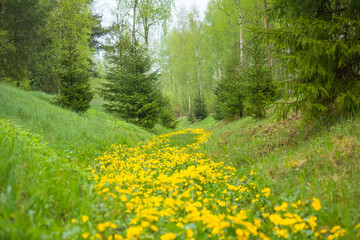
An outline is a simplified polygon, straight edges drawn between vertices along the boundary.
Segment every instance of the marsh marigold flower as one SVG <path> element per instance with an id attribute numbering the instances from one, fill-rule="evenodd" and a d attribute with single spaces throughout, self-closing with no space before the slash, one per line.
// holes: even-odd
<path id="1" fill-rule="evenodd" d="M 89 219 L 89 217 L 85 215 L 83 217 L 82 215 L 82 220 L 85 224 Z"/>
<path id="2" fill-rule="evenodd" d="M 319 211 L 321 209 L 321 205 L 320 200 L 314 197 L 313 200 L 312 204 L 311 204 L 314 209 L 314 210 Z"/>
<path id="3" fill-rule="evenodd" d="M 172 240 L 176 238 L 176 234 L 172 233 L 167 233 L 163 234 L 160 238 L 162 240 Z"/>
<path id="4" fill-rule="evenodd" d="M 88 238 L 90 234 L 87 232 L 86 232 L 82 234 L 82 236 L 85 240 L 86 239 Z"/>
<path id="5" fill-rule="evenodd" d="M 269 197 L 270 195 L 271 189 L 270 188 L 266 188 L 261 191 L 261 192 L 265 194 L 264 195 L 265 197 Z"/>

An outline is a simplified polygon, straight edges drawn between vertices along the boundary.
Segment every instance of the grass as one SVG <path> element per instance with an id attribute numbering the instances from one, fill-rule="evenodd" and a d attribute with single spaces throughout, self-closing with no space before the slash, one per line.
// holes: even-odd
<path id="1" fill-rule="evenodd" d="M 158 125 L 150 132 L 115 118 L 104 111 L 99 100 L 94 101 L 90 110 L 84 114 L 77 114 L 52 105 L 53 96 L 38 92 L 26 92 L 0 83 L 0 239 L 72 239 L 76 236 L 80 236 L 82 229 L 71 223 L 71 219 L 86 215 L 95 222 L 102 222 L 109 214 L 103 199 L 93 189 L 94 182 L 88 179 L 90 174 L 87 166 L 98 167 L 94 159 L 102 155 L 109 146 L 121 144 L 131 146 L 151 138 L 155 135 L 172 132 Z M 320 228 L 328 230 L 338 224 L 347 230 L 346 239 L 356 239 L 354 226 L 360 222 L 360 187 L 360 116 L 344 119 L 339 119 L 327 125 L 321 123 L 305 126 L 300 126 L 297 115 L 291 119 L 279 122 L 271 117 L 260 121 L 249 118 L 245 118 L 235 121 L 216 121 L 211 117 L 191 124 L 185 119 L 180 119 L 178 130 L 190 128 L 204 128 L 212 132 L 210 139 L 203 147 L 207 157 L 217 162 L 222 162 L 236 168 L 239 175 L 255 171 L 259 173 L 261 188 L 269 187 L 274 200 L 272 204 L 279 205 L 283 202 L 295 202 L 300 199 L 305 203 L 310 203 L 313 197 L 320 199 L 322 207 L 318 214 Z M 194 141 L 194 136 L 190 134 L 178 134 L 170 138 L 170 147 L 187 145 Z"/>
<path id="2" fill-rule="evenodd" d="M 266 184 L 273 190 L 279 201 L 293 201 L 297 199 L 304 199 L 309 202 L 315 196 L 321 200 L 323 207 L 320 225 L 326 230 L 335 225 L 341 225 L 350 233 L 354 231 L 354 226 L 360 222 L 360 191 L 359 187 L 360 183 L 360 116 L 346 119 L 338 119 L 330 124 L 325 124 L 321 122 L 305 126 L 300 125 L 298 117 L 294 116 L 291 120 L 278 122 L 271 118 L 258 121 L 250 118 L 244 118 L 240 120 L 231 122 L 217 122 L 210 117 L 202 123 L 191 124 L 183 122 L 186 127 L 197 127 L 203 125 L 214 133 L 205 146 L 209 158 L 246 171 L 256 171 L 261 173 Z M 350 234 L 349 239 L 356 237 Z"/>
<path id="3" fill-rule="evenodd" d="M 95 108 L 91 108 L 86 114 L 77 114 L 52 105 L 53 96 L 38 92 L 28 92 L 1 84 L 0 85 L 0 239 L 67 239 L 76 229 L 71 228 L 70 219 L 81 214 L 97 217 L 103 215 L 103 209 L 99 208 L 102 202 L 92 189 L 93 183 L 88 180 L 89 174 L 86 167 L 93 164 L 95 157 L 101 155 L 110 145 L 117 144 L 135 145 L 137 142 L 151 138 L 154 134 L 118 119 Z"/>
<path id="4" fill-rule="evenodd" d="M 87 179 L 88 177 L 83 166 L 70 161 L 64 157 L 58 156 L 40 136 L 26 131 L 15 125 L 13 121 L 1 120 L 0 125 L 0 212 L 0 239 L 60 239 L 62 235 L 67 233 L 68 221 L 75 213 L 84 213 L 90 211 L 96 213 L 97 209 L 93 207 L 97 197 L 91 190 L 91 184 Z"/>
<path id="5" fill-rule="evenodd" d="M 43 93 L 37 92 L 26 92 L 15 88 L 0 84 L 0 118 L 12 119 L 18 124 L 33 133 L 37 133 L 43 137 L 45 141 L 49 143 L 51 147 L 61 153 L 65 152 L 75 158 L 79 158 L 83 161 L 92 159 L 105 151 L 107 147 L 113 144 L 124 144 L 131 145 L 135 144 L 139 141 L 150 138 L 153 134 L 143 129 L 119 120 L 97 108 L 92 108 L 84 114 L 78 114 L 58 107 L 51 104 L 52 97 Z"/>

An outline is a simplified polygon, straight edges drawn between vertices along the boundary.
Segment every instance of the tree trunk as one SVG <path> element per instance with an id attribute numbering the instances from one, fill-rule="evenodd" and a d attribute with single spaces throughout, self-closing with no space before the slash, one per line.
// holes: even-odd
<path id="1" fill-rule="evenodd" d="M 240 62 L 243 62 L 244 60 L 243 42 L 243 27 L 242 14 L 240 4 L 240 0 L 236 0 L 236 4 L 238 9 L 239 15 L 239 23 L 238 21 L 239 29 L 239 39 L 240 55 Z"/>
<path id="2" fill-rule="evenodd" d="M 148 21 L 148 17 L 145 13 L 144 20 L 144 34 L 145 44 L 147 57 L 149 55 L 148 52 L 149 42 L 148 37 L 149 39 L 149 30 Z M 146 7 L 148 10 L 148 6 L 149 2 L 150 1 L 146 0 Z"/>
<path id="3" fill-rule="evenodd" d="M 243 62 L 244 60 L 243 44 L 243 37 L 242 22 L 242 16 L 240 10 L 239 13 L 239 35 L 240 39 L 239 43 L 240 41 L 239 47 L 240 45 L 240 61 Z"/>
<path id="4" fill-rule="evenodd" d="M 201 76 L 201 66 L 200 57 L 198 57 L 198 77 L 199 89 L 200 101 L 202 107 L 203 105 L 203 93 L 202 89 Z"/>
<path id="5" fill-rule="evenodd" d="M 190 78 L 187 67 L 186 70 L 187 81 L 188 93 L 188 113 L 190 117 L 191 114 L 191 95 L 190 82 Z M 186 64 L 187 66 L 187 63 Z"/>
<path id="6" fill-rule="evenodd" d="M 267 4 L 266 0 L 263 1 L 264 7 L 264 11 L 265 9 L 264 16 L 264 20 L 265 28 L 267 31 L 268 27 L 267 14 L 266 15 Z M 267 55 L 268 65 L 269 69 L 271 67 L 271 63 L 270 48 L 269 43 L 267 43 Z"/>
<path id="7" fill-rule="evenodd" d="M 68 46 L 69 68 L 71 80 L 70 82 L 72 87 L 73 85 L 73 77 L 72 60 L 72 45 L 71 41 L 72 35 L 71 29 L 70 20 L 69 8 L 67 8 L 67 18 L 68 30 L 67 28 L 68 36 Z"/>
<path id="8" fill-rule="evenodd" d="M 217 84 L 220 80 L 220 74 L 218 65 L 218 61 L 217 52 L 215 51 L 214 63 L 215 67 L 216 82 Z"/>
<path id="9" fill-rule="evenodd" d="M 120 59 L 120 68 L 122 71 L 123 66 L 122 57 L 122 32 L 121 34 L 122 25 L 119 19 L 119 17 L 117 14 L 117 21 L 118 29 L 118 33 L 119 43 L 118 48 Z"/>
<path id="10" fill-rule="evenodd" d="M 2 11 L 2 4 L 0 1 L 0 31 L 1 29 L 1 25 Z"/>
<path id="11" fill-rule="evenodd" d="M 135 29 L 136 23 L 136 10 L 138 2 L 138 0 L 134 0 L 134 4 L 133 17 L 133 22 L 132 37 L 132 44 L 135 48 L 135 33 L 136 27 Z"/>
<path id="12" fill-rule="evenodd" d="M 15 15 L 14 24 L 15 22 L 14 27 L 14 39 L 13 41 L 15 50 L 14 54 L 15 52 L 15 65 L 17 68 L 18 62 L 18 40 L 17 23 L 17 19 Z M 19 87 L 20 87 L 20 77 L 21 77 L 18 72 L 16 75 L 16 86 Z"/>
<path id="13" fill-rule="evenodd" d="M 191 115 L 191 101 L 190 86 L 190 79 L 187 73 L 187 78 L 188 92 L 188 101 L 189 115 Z"/>
<path id="14" fill-rule="evenodd" d="M 59 29 L 59 56 L 61 56 L 62 52 L 62 33 L 63 17 L 63 1 L 61 0 L 60 3 L 60 7 L 59 16 L 60 20 Z M 61 85 L 60 80 L 61 79 L 57 78 L 57 84 L 58 96 L 62 95 L 61 94 Z"/>

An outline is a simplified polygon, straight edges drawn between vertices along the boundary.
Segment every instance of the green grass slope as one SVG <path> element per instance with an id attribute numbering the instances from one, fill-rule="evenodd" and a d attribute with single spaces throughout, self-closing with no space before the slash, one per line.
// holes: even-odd
<path id="1" fill-rule="evenodd" d="M 180 123 L 183 128 L 193 128 L 204 127 L 213 133 L 205 148 L 208 153 L 208 157 L 216 161 L 222 161 L 245 172 L 256 171 L 262 175 L 265 184 L 273 190 L 272 194 L 278 199 L 279 204 L 285 201 L 292 202 L 300 199 L 311 202 L 313 197 L 320 199 L 323 206 L 321 210 L 322 220 L 319 224 L 323 228 L 329 230 L 330 226 L 339 225 L 347 229 L 347 239 L 355 239 L 356 235 L 354 228 L 360 221 L 360 116 L 349 119 L 339 119 L 325 126 L 322 122 L 312 125 L 300 126 L 298 117 L 294 116 L 287 121 L 278 122 L 271 118 L 259 121 L 249 118 L 245 118 L 231 122 L 219 122 L 210 117 L 201 122 L 190 124 L 184 120 Z"/>
<path id="2" fill-rule="evenodd" d="M 139 141 L 151 137 L 153 134 L 131 124 L 118 120 L 111 116 L 102 112 L 92 108 L 84 114 L 78 114 L 58 107 L 50 103 L 52 97 L 43 93 L 37 92 L 26 92 L 22 90 L 0 84 L 0 118 L 11 119 L 19 125 L 33 133 L 36 133 L 42 136 L 46 142 L 48 142 L 53 149 L 62 152 L 66 151 L 69 156 L 85 159 L 92 159 L 99 154 L 103 153 L 107 147 L 113 144 L 124 144 L 133 145 Z"/>
<path id="3" fill-rule="evenodd" d="M 135 126 L 119 120 L 93 107 L 86 114 L 76 114 L 53 105 L 51 96 L 37 92 L 26 92 L 22 90 L 0 84 L 0 239 L 72 239 L 77 230 L 72 227 L 70 219 L 77 216 L 88 215 L 95 219 L 104 215 L 106 211 L 101 208 L 101 200 L 92 189 L 92 182 L 88 180 L 89 174 L 87 167 L 98 155 L 103 154 L 108 147 L 114 144 L 122 144 L 133 145 L 142 140 L 149 139 L 154 134 Z"/>

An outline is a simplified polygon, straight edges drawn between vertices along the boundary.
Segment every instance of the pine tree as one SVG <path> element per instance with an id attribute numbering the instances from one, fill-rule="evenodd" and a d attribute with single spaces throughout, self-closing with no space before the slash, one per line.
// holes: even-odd
<path id="1" fill-rule="evenodd" d="M 101 90 L 101 94 L 107 103 L 105 106 L 108 110 L 118 113 L 120 117 L 138 125 L 148 128 L 153 128 L 158 121 L 162 106 L 161 94 L 158 87 L 158 80 L 159 76 L 157 71 L 150 73 L 151 65 L 150 59 L 147 55 L 146 48 L 139 45 L 133 46 L 130 42 L 129 38 L 123 38 L 123 41 L 116 44 L 122 44 L 109 53 L 107 59 L 109 64 L 106 76 L 107 83 L 104 84 Z M 121 55 L 120 53 L 118 49 L 121 49 Z"/>
<path id="2" fill-rule="evenodd" d="M 44 4 L 38 0 L 21 0 L 17 1 L 7 0 L 1 0 L 0 5 L 0 69 L 2 77 L 6 77 L 10 82 L 14 82 L 18 87 L 22 86 L 27 88 L 27 79 L 32 68 L 32 61 L 36 56 L 36 52 L 42 38 L 42 31 L 45 23 L 46 15 L 42 8 Z"/>
<path id="3" fill-rule="evenodd" d="M 225 118 L 240 117 L 244 116 L 245 87 L 243 68 L 244 70 L 244 64 L 240 62 L 240 53 L 235 47 L 232 57 L 228 61 L 226 65 L 224 73 L 216 87 L 214 92 L 216 97 L 215 114 L 215 118 L 219 120 Z"/>
<path id="4" fill-rule="evenodd" d="M 265 117 L 267 108 L 273 101 L 275 99 L 276 95 L 275 87 L 272 78 L 271 70 L 268 68 L 266 54 L 264 45 L 261 40 L 257 37 L 253 36 L 253 40 L 248 45 L 248 57 L 251 63 L 244 70 L 244 76 L 246 84 L 246 94 L 245 107 L 247 115 L 249 115 L 255 118 L 259 118 L 261 119 Z"/>
<path id="5" fill-rule="evenodd" d="M 195 119 L 201 120 L 205 119 L 208 115 L 208 114 L 205 103 L 204 104 L 204 99 L 199 93 L 199 95 L 194 101 L 194 115 Z"/>
<path id="6" fill-rule="evenodd" d="M 58 73 L 60 80 L 60 91 L 59 102 L 61 106 L 70 108 L 75 111 L 80 112 L 86 111 L 90 106 L 93 95 L 90 90 L 89 78 L 89 74 L 91 70 L 89 63 L 90 54 L 89 43 L 90 36 L 93 25 L 90 7 L 91 0 L 83 0 L 79 1 L 71 0 L 65 0 L 60 2 L 58 8 L 59 16 L 58 20 L 59 34 L 58 42 L 60 50 L 59 65 Z"/>
<path id="7" fill-rule="evenodd" d="M 276 30 L 267 30 L 288 72 L 288 76 L 282 84 L 282 89 L 286 96 L 285 100 L 279 109 L 282 116 L 287 116 L 290 111 L 300 110 L 304 116 L 303 120 L 329 116 L 335 113 L 354 113 L 360 109 L 360 83 L 359 79 L 360 61 L 360 1 L 355 0 L 327 1 L 297 0 L 292 1 L 282 0 L 275 0 L 271 9 L 272 17 L 278 20 L 282 27 Z"/>

